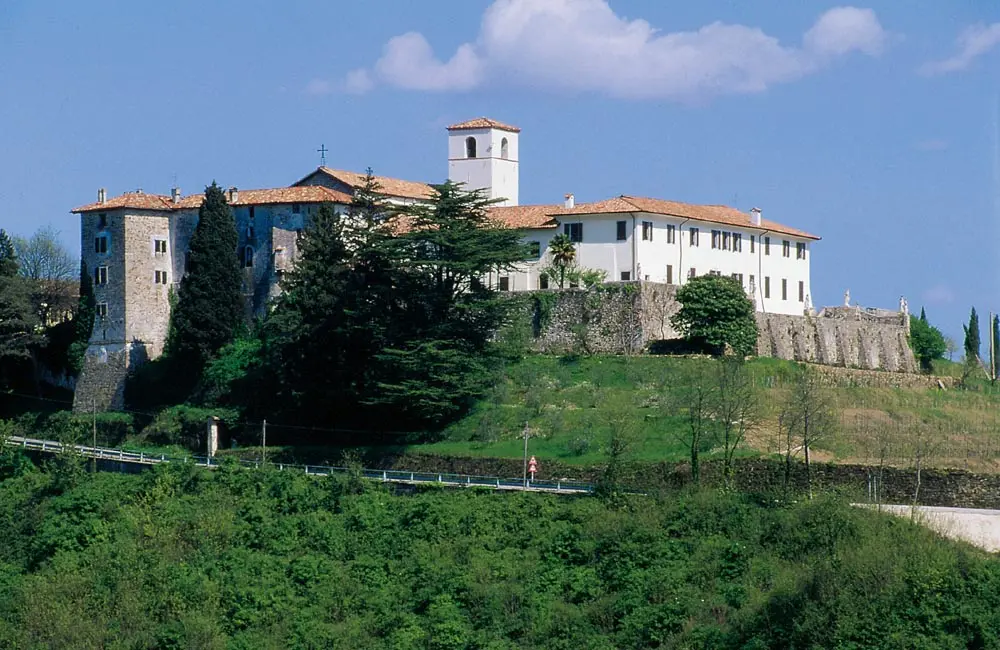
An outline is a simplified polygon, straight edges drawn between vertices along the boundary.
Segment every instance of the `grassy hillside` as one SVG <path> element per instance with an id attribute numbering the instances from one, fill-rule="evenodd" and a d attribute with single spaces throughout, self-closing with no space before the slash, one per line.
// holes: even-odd
<path id="1" fill-rule="evenodd" d="M 447 429 L 443 442 L 419 447 L 422 451 L 444 454 L 520 458 L 523 452 L 522 430 L 527 422 L 531 433 L 530 452 L 539 457 L 579 464 L 601 463 L 605 444 L 612 428 L 626 429 L 635 439 L 636 460 L 684 459 L 686 452 L 681 440 L 686 424 L 676 395 L 694 365 L 708 363 L 705 359 L 654 357 L 582 357 L 572 360 L 547 356 L 532 356 L 508 368 L 505 377 L 469 416 Z M 838 432 L 819 443 L 821 460 L 861 462 L 878 456 L 880 447 L 886 449 L 888 464 L 911 464 L 917 439 L 926 447 L 929 464 L 991 471 L 1000 453 L 1000 395 L 981 386 L 979 391 L 924 389 L 861 388 L 843 385 L 830 387 L 840 415 Z M 752 435 L 742 453 L 755 455 L 777 451 L 777 418 L 794 364 L 772 359 L 757 359 L 749 362 L 756 382 L 762 391 L 766 415 L 764 425 Z"/>
<path id="2" fill-rule="evenodd" d="M 290 472 L 225 468 L 212 473 L 187 466 L 162 467 L 142 475 L 85 474 L 68 458 L 52 471 L 36 471 L 16 456 L 4 455 L 0 467 L 0 648 L 336 648 L 457 650 L 687 648 L 993 648 L 1000 635 L 1000 562 L 969 547 L 944 541 L 909 522 L 850 507 L 830 497 L 789 505 L 718 492 L 684 492 L 611 504 L 595 499 L 468 491 L 433 491 L 401 497 L 351 479 L 320 479 Z"/>

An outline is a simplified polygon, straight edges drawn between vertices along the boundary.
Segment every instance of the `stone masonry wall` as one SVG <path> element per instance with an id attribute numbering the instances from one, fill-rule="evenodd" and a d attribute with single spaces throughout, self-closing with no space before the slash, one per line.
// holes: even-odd
<path id="1" fill-rule="evenodd" d="M 577 289 L 564 291 L 550 290 L 530 293 L 535 333 L 534 349 L 541 352 L 560 353 L 572 350 L 591 353 L 630 354 L 643 352 L 654 342 L 681 338 L 669 320 L 680 307 L 676 299 L 677 286 L 645 282 L 605 283 L 590 290 Z M 797 316 L 757 313 L 759 332 L 757 355 L 831 366 L 908 373 L 918 372 L 917 363 L 908 344 L 907 321 L 901 316 L 872 315 L 862 310 L 851 309 L 844 312 L 831 310 L 819 316 Z"/>
<path id="2" fill-rule="evenodd" d="M 129 366 L 130 346 L 119 345 L 92 345 L 88 348 L 84 361 L 82 371 L 75 389 L 73 409 L 78 412 L 88 412 L 95 408 L 100 412 L 124 408 L 124 386 Z"/>

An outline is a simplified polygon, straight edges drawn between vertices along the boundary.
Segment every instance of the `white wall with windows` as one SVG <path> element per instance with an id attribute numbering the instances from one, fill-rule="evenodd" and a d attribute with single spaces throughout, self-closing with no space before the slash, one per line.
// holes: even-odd
<path id="1" fill-rule="evenodd" d="M 559 225 L 553 229 L 524 231 L 524 241 L 540 241 L 542 257 L 522 271 L 512 273 L 504 285 L 508 290 L 531 290 L 540 288 L 537 271 L 549 262 L 548 242 L 557 234 L 567 234 L 576 242 L 577 262 L 580 267 L 605 270 L 608 281 L 641 280 L 682 285 L 692 275 L 715 274 L 738 278 L 761 312 L 802 315 L 811 302 L 810 273 L 811 241 L 753 228 L 733 226 L 660 215 L 638 213 L 631 214 L 566 215 L 558 217 Z"/>

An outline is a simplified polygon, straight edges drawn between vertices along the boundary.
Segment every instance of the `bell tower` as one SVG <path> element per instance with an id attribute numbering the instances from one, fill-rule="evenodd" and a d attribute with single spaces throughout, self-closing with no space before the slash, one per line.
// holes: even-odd
<path id="1" fill-rule="evenodd" d="M 502 198 L 501 206 L 518 206 L 518 186 L 519 128 L 487 118 L 477 118 L 448 127 L 448 178 L 457 183 L 464 183 L 467 190 L 484 190 L 485 195 L 490 199 Z"/>

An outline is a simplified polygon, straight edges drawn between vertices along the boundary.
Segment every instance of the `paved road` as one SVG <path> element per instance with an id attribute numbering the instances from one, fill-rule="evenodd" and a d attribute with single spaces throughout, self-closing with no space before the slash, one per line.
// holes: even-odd
<path id="1" fill-rule="evenodd" d="M 898 516 L 910 517 L 914 516 L 918 522 L 946 537 L 967 542 L 991 552 L 1000 551 L 1000 510 L 922 506 L 892 505 L 880 505 L 882 511 Z M 858 504 L 871 508 L 876 507 L 869 504 Z"/>
<path id="2" fill-rule="evenodd" d="M 458 487 L 481 487 L 504 491 L 525 491 L 561 494 L 588 494 L 594 492 L 594 486 L 588 483 L 564 480 L 529 481 L 526 487 L 522 479 L 441 473 L 393 470 L 362 469 L 362 474 L 365 478 L 385 482 L 414 485 L 436 484 Z M 118 449 L 64 444 L 56 441 L 37 439 L 18 436 L 11 436 L 5 439 L 5 444 L 35 451 L 55 454 L 70 450 L 84 457 L 134 466 L 151 466 L 163 463 L 191 463 L 213 469 L 219 466 L 219 460 L 203 456 L 177 457 Z M 301 471 L 310 475 L 324 476 L 348 472 L 348 468 L 317 465 L 295 465 L 279 463 L 272 465 L 280 470 Z M 250 467 L 259 467 L 259 462 L 242 460 L 241 464 Z"/>

